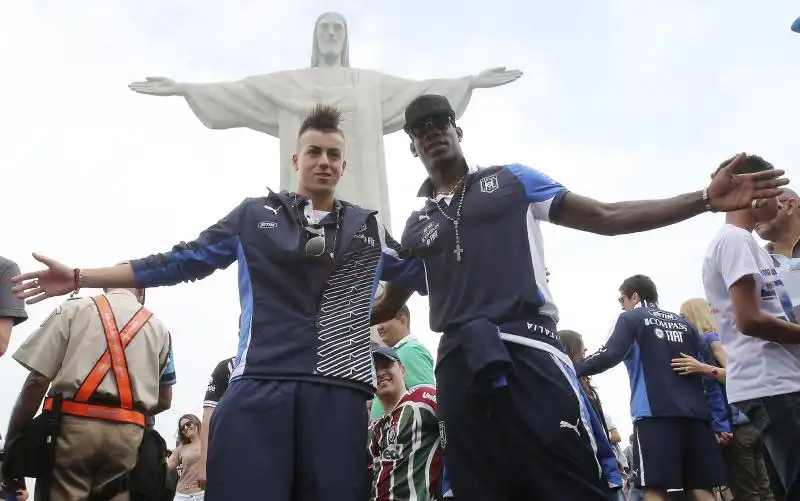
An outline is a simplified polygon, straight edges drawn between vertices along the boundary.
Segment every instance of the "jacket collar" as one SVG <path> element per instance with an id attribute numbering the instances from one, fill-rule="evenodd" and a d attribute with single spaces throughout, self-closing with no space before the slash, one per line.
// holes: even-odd
<path id="1" fill-rule="evenodd" d="M 337 246 L 335 257 L 336 262 L 340 261 L 342 254 L 346 251 L 355 235 L 364 227 L 368 218 L 372 215 L 377 214 L 377 211 L 366 209 L 348 202 L 334 199 L 334 210 L 340 213 L 341 221 L 339 237 L 340 242 Z M 299 217 L 297 212 L 299 207 L 303 207 L 310 199 L 293 192 L 289 192 L 285 190 L 276 193 L 270 189 L 268 198 L 276 197 L 281 203 L 290 208 L 295 217 Z"/>
<path id="2" fill-rule="evenodd" d="M 409 333 L 403 338 L 395 344 L 394 349 L 397 349 L 408 342 L 417 339 L 414 335 Z"/>
<path id="3" fill-rule="evenodd" d="M 125 296 L 138 302 L 139 300 L 134 293 L 129 290 L 121 288 L 113 288 L 104 294 L 107 295 L 120 295 Z"/>
<path id="4" fill-rule="evenodd" d="M 310 198 L 296 193 L 283 190 L 279 192 L 274 192 L 270 188 L 268 198 L 275 196 L 283 203 L 294 208 L 304 207 L 310 203 Z M 334 211 L 340 211 L 345 204 L 350 205 L 346 202 L 343 202 L 338 199 L 334 199 Z"/>

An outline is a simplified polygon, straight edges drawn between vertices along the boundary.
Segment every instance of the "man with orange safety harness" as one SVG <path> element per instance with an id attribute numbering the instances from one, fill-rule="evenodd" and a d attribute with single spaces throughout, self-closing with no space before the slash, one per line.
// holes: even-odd
<path id="1" fill-rule="evenodd" d="M 144 305 L 144 289 L 113 289 L 93 298 L 76 298 L 63 302 L 23 344 L 12 357 L 31 371 L 17 400 L 10 421 L 7 436 L 10 442 L 23 433 L 44 398 L 43 417 L 60 414 L 52 473 L 49 478 L 36 480 L 36 499 L 43 495 L 54 501 L 96 498 L 100 492 L 109 492 L 108 486 L 126 476 L 136 466 L 147 418 L 169 408 L 175 379 L 170 334 L 164 325 Z M 129 492 L 113 492 L 113 501 L 129 500 Z"/>

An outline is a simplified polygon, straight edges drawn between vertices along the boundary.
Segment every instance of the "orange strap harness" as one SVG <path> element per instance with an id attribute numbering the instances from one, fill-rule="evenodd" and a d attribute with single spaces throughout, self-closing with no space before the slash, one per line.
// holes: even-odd
<path id="1" fill-rule="evenodd" d="M 107 349 L 96 363 L 72 399 L 62 401 L 62 410 L 63 414 L 134 424 L 145 427 L 145 415 L 133 409 L 133 396 L 127 361 L 125 355 L 125 349 L 140 330 L 152 318 L 152 313 L 142 306 L 120 332 L 117 327 L 116 320 L 107 298 L 103 295 L 92 298 L 100 314 L 107 343 Z M 120 403 L 120 407 L 111 407 L 88 403 L 108 373 L 112 368 L 118 390 Z M 43 409 L 52 410 L 53 398 L 46 398 Z"/>

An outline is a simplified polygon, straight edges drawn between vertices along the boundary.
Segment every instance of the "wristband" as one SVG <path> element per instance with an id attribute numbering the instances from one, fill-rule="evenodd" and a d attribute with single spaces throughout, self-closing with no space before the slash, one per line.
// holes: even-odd
<path id="1" fill-rule="evenodd" d="M 82 270 L 79 268 L 75 268 L 73 271 L 73 278 L 74 282 L 73 287 L 73 291 L 76 295 L 79 292 L 82 280 Z"/>
<path id="2" fill-rule="evenodd" d="M 711 205 L 711 202 L 710 197 L 708 191 L 708 187 L 707 187 L 703 189 L 702 194 L 702 198 L 705 203 L 705 209 L 710 212 L 716 212 Z"/>
<path id="3" fill-rule="evenodd" d="M 716 377 L 718 374 L 718 369 L 715 367 L 713 367 L 710 373 L 711 378 L 712 377 Z"/>

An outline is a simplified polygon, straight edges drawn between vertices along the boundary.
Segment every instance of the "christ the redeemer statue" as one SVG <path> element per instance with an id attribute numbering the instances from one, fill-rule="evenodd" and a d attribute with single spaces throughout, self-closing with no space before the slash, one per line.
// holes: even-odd
<path id="1" fill-rule="evenodd" d="M 248 77 L 234 82 L 212 83 L 180 83 L 164 77 L 147 78 L 145 82 L 134 82 L 128 86 L 138 93 L 161 96 L 183 96 L 200 121 L 209 129 L 249 128 L 280 139 L 280 189 L 292 190 L 297 184 L 297 175 L 291 161 L 301 120 L 318 102 L 335 106 L 343 112 L 342 127 L 345 133 L 347 167 L 338 187 L 338 197 L 366 208 L 378 210 L 380 219 L 388 228 L 391 223 L 384 151 L 383 135 L 403 129 L 405 107 L 420 94 L 438 94 L 446 96 L 459 118 L 466 109 L 473 89 L 495 87 L 512 82 L 522 75 L 521 71 L 496 68 L 473 75 L 453 79 L 409 80 L 366 69 L 350 68 L 347 24 L 343 16 L 336 13 L 324 13 L 317 19 L 313 35 L 311 67 Z"/>

